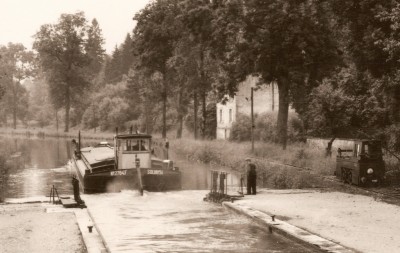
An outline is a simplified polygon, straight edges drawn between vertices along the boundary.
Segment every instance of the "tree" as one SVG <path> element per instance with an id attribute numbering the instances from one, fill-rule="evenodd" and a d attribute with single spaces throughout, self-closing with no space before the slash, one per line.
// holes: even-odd
<path id="1" fill-rule="evenodd" d="M 207 114 L 207 95 L 211 87 L 210 73 L 207 72 L 207 63 L 211 63 L 207 58 L 209 59 L 210 45 L 212 41 L 212 22 L 214 17 L 213 8 L 212 10 L 213 3 L 208 0 L 186 0 L 181 3 L 182 13 L 181 17 L 182 21 L 181 21 L 187 32 L 182 32 L 190 39 L 185 41 L 190 43 L 192 52 L 196 55 L 191 52 L 190 57 L 196 59 L 197 67 L 198 83 L 193 87 L 194 95 L 194 103 L 195 137 L 197 137 L 197 95 L 200 95 L 202 107 L 202 121 L 201 128 L 202 138 L 206 138 Z"/>
<path id="2" fill-rule="evenodd" d="M 45 74 L 50 87 L 50 95 L 56 109 L 65 108 L 65 132 L 69 132 L 70 114 L 71 106 L 75 103 L 81 103 L 79 95 L 83 94 L 89 85 L 88 69 L 92 62 L 96 62 L 96 59 L 101 59 L 101 45 L 102 41 L 99 37 L 99 30 L 96 22 L 92 23 L 92 27 L 89 27 L 83 12 L 79 12 L 75 14 L 62 14 L 58 22 L 59 23 L 42 25 L 39 32 L 36 33 L 33 48 L 38 51 L 40 62 Z"/>
<path id="3" fill-rule="evenodd" d="M 197 52 L 192 50 L 192 45 L 186 35 L 183 34 L 179 40 L 174 46 L 175 50 L 173 56 L 169 59 L 168 64 L 172 71 L 176 85 L 173 93 L 175 102 L 173 104 L 177 112 L 177 138 L 181 138 L 182 136 L 184 118 L 189 112 L 189 107 L 193 99 L 193 116 L 194 120 L 193 127 L 194 138 L 197 139 L 198 135 L 198 122 L 197 118 L 198 108 L 197 89 L 196 85 L 200 83 L 198 73 Z"/>
<path id="4" fill-rule="evenodd" d="M 171 80 L 169 76 L 169 71 L 167 63 L 173 52 L 174 43 L 177 39 L 178 35 L 175 29 L 176 25 L 175 18 L 179 15 L 178 0 L 161 0 L 152 2 L 134 16 L 134 20 L 138 22 L 133 32 L 134 51 L 138 61 L 136 68 L 138 70 L 142 69 L 151 76 L 156 73 L 161 74 L 161 86 L 159 89 L 161 90 L 162 110 L 162 120 L 163 124 L 162 133 L 162 137 L 166 139 L 167 123 L 167 105 L 170 88 L 169 80 Z"/>
<path id="5" fill-rule="evenodd" d="M 117 127 L 123 128 L 124 124 L 129 118 L 130 112 L 132 108 L 129 104 L 125 96 L 127 92 L 127 81 L 122 81 L 116 84 L 108 84 L 102 89 L 92 94 L 91 102 L 86 109 L 83 115 L 82 121 L 83 125 L 87 128 L 93 128 L 100 127 L 101 130 L 111 130 Z"/>
<path id="6" fill-rule="evenodd" d="M 358 86 L 355 87 L 358 92 L 355 102 L 362 101 L 368 101 L 378 107 L 368 110 L 372 119 L 379 118 L 379 121 L 372 120 L 376 124 L 371 124 L 368 130 L 370 136 L 377 138 L 385 139 L 390 146 L 395 149 L 400 150 L 400 140 L 399 136 L 400 128 L 400 117 L 399 113 L 400 107 L 400 71 L 399 73 L 400 61 L 399 45 L 400 39 L 399 32 L 400 22 L 399 18 L 400 10 L 400 4 L 396 1 L 362 0 L 355 1 L 347 0 L 343 1 L 335 0 L 330 2 L 335 13 L 343 36 L 342 42 L 346 50 L 345 52 L 349 62 L 355 66 L 355 70 L 354 74 L 357 79 Z M 366 122 L 371 123 L 370 118 L 365 118 Z"/>
<path id="7" fill-rule="evenodd" d="M 94 76 L 99 73 L 102 67 L 104 60 L 105 51 L 103 47 L 104 43 L 104 40 L 102 36 L 102 32 L 96 19 L 93 19 L 90 26 L 88 27 L 87 36 L 87 40 L 85 44 L 85 49 L 88 56 L 90 60 L 90 64 L 87 66 L 88 74 Z"/>
<path id="8" fill-rule="evenodd" d="M 241 14 L 242 26 L 236 33 L 232 33 L 237 28 L 226 21 L 227 27 L 220 33 L 232 36 L 238 41 L 235 47 L 219 43 L 219 47 L 226 50 L 223 60 L 228 76 L 234 78 L 234 81 L 229 81 L 228 89 L 235 91 L 237 83 L 245 79 L 247 75 L 251 74 L 259 76 L 261 84 L 267 84 L 276 81 L 279 92 L 279 107 L 277 123 L 278 135 L 278 140 L 285 150 L 287 141 L 287 127 L 289 103 L 293 101 L 297 91 L 305 88 L 309 90 L 317 85 L 322 78 L 330 74 L 337 62 L 337 45 L 332 37 L 325 3 L 311 0 L 294 1 L 290 0 L 251 0 L 242 2 L 243 6 Z M 220 23 L 232 18 L 232 13 L 240 8 L 240 1 L 232 1 L 222 13 L 229 15 L 224 19 L 220 20 Z"/>
<path id="9" fill-rule="evenodd" d="M 2 57 L 0 59 L 0 65 L 1 77 L 0 81 L 5 90 L 4 97 L 2 102 L 4 109 L 3 113 L 6 113 L 3 117 L 7 117 L 6 116 L 7 112 L 12 114 L 13 118 L 13 128 L 16 129 L 18 115 L 21 119 L 26 116 L 28 99 L 26 89 L 21 84 L 22 81 L 32 76 L 34 69 L 34 55 L 31 51 L 27 51 L 25 47 L 21 44 L 17 44 L 9 43 L 7 47 L 4 46 L 0 48 L 0 53 Z"/>
<path id="10" fill-rule="evenodd" d="M 33 81 L 31 89 L 29 93 L 29 119 L 36 121 L 39 127 L 43 127 L 48 125 L 51 123 L 55 113 L 56 113 L 51 103 L 49 95 L 48 86 L 42 74 L 39 74 Z"/>

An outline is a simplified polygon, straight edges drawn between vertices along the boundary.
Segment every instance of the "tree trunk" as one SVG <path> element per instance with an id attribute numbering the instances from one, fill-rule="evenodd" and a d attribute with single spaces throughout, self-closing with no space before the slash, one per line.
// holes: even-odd
<path id="1" fill-rule="evenodd" d="M 151 113 L 149 104 L 148 100 L 149 100 L 146 96 L 145 101 L 145 125 L 146 123 L 145 128 L 146 134 L 150 134 L 152 133 L 150 118 L 151 120 Z"/>
<path id="2" fill-rule="evenodd" d="M 204 54 L 203 47 L 201 44 L 200 49 L 200 74 L 201 90 L 202 110 L 202 120 L 201 129 L 202 139 L 205 139 L 206 133 L 206 121 L 207 117 L 206 104 L 206 86 L 204 68 Z"/>
<path id="3" fill-rule="evenodd" d="M 13 107 L 12 109 L 13 113 L 13 128 L 16 129 L 17 127 L 17 100 L 16 102 L 17 98 L 16 85 L 13 80 L 12 82 L 14 83 L 12 83 L 13 89 L 13 103 L 12 101 Z"/>
<path id="4" fill-rule="evenodd" d="M 287 78 L 283 77 L 284 78 L 280 78 L 277 82 L 278 83 L 279 99 L 279 106 L 278 113 L 277 126 L 278 140 L 284 150 L 286 149 L 287 141 L 287 126 L 288 122 L 289 100 L 289 82 Z"/>
<path id="5" fill-rule="evenodd" d="M 274 111 L 275 109 L 275 95 L 274 97 L 275 89 L 275 82 L 272 82 L 271 87 L 271 96 L 272 94 L 271 99 L 272 97 L 271 102 L 272 102 L 271 111 Z"/>
<path id="6" fill-rule="evenodd" d="M 327 145 L 326 152 L 325 156 L 327 157 L 331 157 L 332 153 L 332 147 L 333 143 L 336 138 L 337 137 L 333 137 L 328 143 Z"/>
<path id="7" fill-rule="evenodd" d="M 206 137 L 206 121 L 207 117 L 206 102 L 206 93 L 204 89 L 203 88 L 202 95 L 202 126 L 202 130 L 201 128 L 202 134 L 202 139 L 205 139 Z"/>
<path id="8" fill-rule="evenodd" d="M 56 128 L 58 134 L 59 126 L 58 113 L 57 109 L 55 112 L 56 122 Z"/>
<path id="9" fill-rule="evenodd" d="M 182 137 L 183 121 L 182 98 L 183 94 L 182 87 L 179 91 L 178 98 L 178 117 L 177 115 L 178 124 L 176 138 L 179 139 Z"/>
<path id="10" fill-rule="evenodd" d="M 195 88 L 193 95 L 194 97 L 194 135 L 195 141 L 198 137 L 198 122 L 197 124 L 198 120 L 198 103 L 197 92 Z"/>
<path id="11" fill-rule="evenodd" d="M 162 118 L 163 123 L 162 132 L 162 138 L 166 138 L 167 136 L 166 131 L 167 133 L 166 120 L 167 102 L 167 82 L 165 72 L 163 75 L 163 90 L 162 97 L 163 101 Z"/>
<path id="12" fill-rule="evenodd" d="M 70 104 L 70 89 L 69 84 L 67 84 L 66 91 L 66 97 L 65 114 L 65 127 L 64 132 L 68 132 L 69 130 L 69 120 Z"/>
<path id="13" fill-rule="evenodd" d="M 396 87 L 395 87 L 392 92 L 390 100 L 391 100 L 391 116 L 392 124 L 399 123 L 400 121 L 400 117 L 399 113 L 400 107 L 400 88 Z"/>

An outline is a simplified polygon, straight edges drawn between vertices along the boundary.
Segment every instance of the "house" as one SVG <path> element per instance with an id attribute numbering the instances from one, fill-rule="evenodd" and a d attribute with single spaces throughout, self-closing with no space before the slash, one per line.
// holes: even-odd
<path id="1" fill-rule="evenodd" d="M 258 81 L 258 77 L 249 76 L 245 81 L 239 84 L 237 95 L 232 98 L 229 98 L 226 103 L 217 103 L 216 109 L 217 111 L 217 124 L 216 139 L 229 139 L 232 125 L 236 120 L 237 115 L 240 113 L 250 115 L 251 113 L 251 87 L 255 88 Z M 254 114 L 259 114 L 271 111 L 278 112 L 278 105 L 279 97 L 277 85 L 272 83 L 256 89 L 254 89 L 253 95 L 253 108 Z"/>

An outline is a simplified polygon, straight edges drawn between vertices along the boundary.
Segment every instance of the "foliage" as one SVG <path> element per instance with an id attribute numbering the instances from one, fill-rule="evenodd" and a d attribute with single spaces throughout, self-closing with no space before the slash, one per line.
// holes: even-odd
<path id="1" fill-rule="evenodd" d="M 107 59 L 105 63 L 105 83 L 115 83 L 121 81 L 124 75 L 128 75 L 129 71 L 133 66 L 134 61 L 133 46 L 133 42 L 130 34 L 127 34 L 124 42 L 120 46 L 116 46 L 110 58 Z"/>
<path id="2" fill-rule="evenodd" d="M 1 111 L 1 116 L 6 122 L 7 118 L 7 115 L 12 115 L 13 121 L 13 128 L 16 129 L 17 125 L 17 119 L 25 120 L 28 108 L 28 97 L 26 89 L 21 83 L 24 80 L 31 77 L 34 72 L 34 56 L 32 52 L 27 50 L 22 44 L 16 44 L 10 43 L 6 46 L 0 46 L 0 87 L 3 87 L 0 92 L 3 98 L 0 102 L 2 110 Z"/>
<path id="3" fill-rule="evenodd" d="M 83 115 L 82 121 L 83 125 L 87 128 L 94 128 L 99 127 L 102 131 L 115 129 L 115 127 L 119 127 L 120 130 L 124 129 L 124 124 L 128 119 L 130 107 L 125 97 L 127 90 L 127 84 L 125 80 L 121 82 L 114 85 L 110 84 L 106 85 L 103 89 L 94 94 L 91 100 L 91 103 Z"/>
<path id="4" fill-rule="evenodd" d="M 138 58 L 137 69 L 138 70 L 146 71 L 150 77 L 151 76 L 156 73 L 161 75 L 160 81 L 161 87 L 158 89 L 161 90 L 162 108 L 162 119 L 163 125 L 162 134 L 163 138 L 166 138 L 167 125 L 167 101 L 170 90 L 170 78 L 168 68 L 168 61 L 173 52 L 173 46 L 178 37 L 176 30 L 177 25 L 175 19 L 179 15 L 178 0 L 169 0 L 167 1 L 155 1 L 150 3 L 142 10 L 134 16 L 134 19 L 137 23 L 133 33 L 135 43 L 134 44 L 134 51 Z"/>
<path id="5" fill-rule="evenodd" d="M 332 35 L 325 4 L 318 1 L 289 1 L 285 0 L 269 1 L 252 0 L 243 2 L 242 23 L 239 33 L 231 34 L 237 41 L 235 48 L 223 46 L 228 49 L 224 60 L 231 77 L 237 81 L 243 81 L 248 74 L 258 75 L 261 80 L 260 84 L 276 81 L 279 91 L 279 109 L 277 123 L 279 141 L 285 149 L 287 138 L 287 125 L 289 102 L 304 99 L 304 95 L 332 70 L 337 62 L 337 46 Z M 236 86 L 227 86 L 234 92 Z M 294 104 L 296 108 L 298 104 Z"/>
<path id="6" fill-rule="evenodd" d="M 175 140 L 170 140 L 170 147 L 174 154 L 187 159 L 193 162 L 199 162 L 213 165 L 226 167 L 240 173 L 245 173 L 245 158 L 251 156 L 257 168 L 258 182 L 264 186 L 274 188 L 306 188 L 322 186 L 325 184 L 320 175 L 333 175 L 335 161 L 331 158 L 326 158 L 323 151 L 314 149 L 302 144 L 296 144 L 289 146 L 287 150 L 282 151 L 277 144 L 256 142 L 254 154 L 250 154 L 250 143 L 240 143 L 221 141 L 199 141 L 187 139 L 177 139 Z M 306 167 L 309 169 L 303 169 L 285 165 L 286 164 Z"/>
<path id="7" fill-rule="evenodd" d="M 52 106 L 50 99 L 48 90 L 48 86 L 45 80 L 39 76 L 32 82 L 32 83 L 29 95 L 29 119 L 36 122 L 32 125 L 37 126 L 42 128 L 51 124 L 51 121 L 54 117 L 55 111 Z"/>
<path id="8" fill-rule="evenodd" d="M 276 122 L 277 114 L 272 112 L 257 115 L 256 113 L 255 118 L 254 139 L 257 141 L 273 142 L 277 135 Z M 233 123 L 231 131 L 230 140 L 237 141 L 247 141 L 251 140 L 251 119 L 249 115 L 239 114 L 237 117 L 236 122 Z M 295 142 L 304 140 L 304 131 L 303 126 L 295 113 L 290 113 L 288 121 L 288 142 Z"/>
<path id="9" fill-rule="evenodd" d="M 42 25 L 39 31 L 35 35 L 35 41 L 33 47 L 38 51 L 41 66 L 44 70 L 49 87 L 50 96 L 56 109 L 65 108 L 65 132 L 69 131 L 69 114 L 72 106 L 81 102 L 81 96 L 89 86 L 90 74 L 97 70 L 103 56 L 101 47 L 102 41 L 100 32 L 98 25 L 95 21 L 89 26 L 83 12 L 79 12 L 75 14 L 62 14 L 58 22 L 59 23 Z"/>

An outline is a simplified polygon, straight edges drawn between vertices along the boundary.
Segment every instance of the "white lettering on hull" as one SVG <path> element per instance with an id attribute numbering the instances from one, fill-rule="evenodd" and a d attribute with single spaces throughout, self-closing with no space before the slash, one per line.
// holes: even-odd
<path id="1" fill-rule="evenodd" d="M 112 176 L 119 176 L 126 175 L 127 171 L 125 170 L 121 171 L 111 171 L 110 174 Z"/>
<path id="2" fill-rule="evenodd" d="M 163 171 L 161 170 L 147 170 L 147 174 L 156 175 L 163 175 Z"/>

